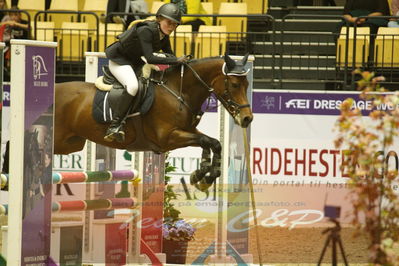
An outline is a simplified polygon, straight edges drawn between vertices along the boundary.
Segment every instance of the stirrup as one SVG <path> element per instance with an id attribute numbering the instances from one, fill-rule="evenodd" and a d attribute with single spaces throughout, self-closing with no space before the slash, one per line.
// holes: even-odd
<path id="1" fill-rule="evenodd" d="M 113 132 L 109 134 L 104 137 L 104 140 L 108 142 L 116 141 L 121 143 L 125 141 L 125 135 L 124 131 L 120 131 L 118 132 Z"/>
<path id="2" fill-rule="evenodd" d="M 123 128 L 125 124 L 125 122 L 123 121 L 118 125 L 113 127 L 112 124 L 111 124 L 107 130 L 105 137 L 104 135 L 104 140 L 108 142 L 111 142 L 115 140 L 118 142 L 124 142 L 125 138 L 125 133 Z"/>

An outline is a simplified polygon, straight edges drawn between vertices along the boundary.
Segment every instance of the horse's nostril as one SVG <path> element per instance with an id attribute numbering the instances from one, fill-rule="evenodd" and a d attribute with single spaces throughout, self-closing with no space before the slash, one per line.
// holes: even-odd
<path id="1" fill-rule="evenodd" d="M 242 126 L 246 128 L 247 126 L 248 128 L 248 125 L 252 122 L 253 118 L 252 116 L 247 116 L 243 118 L 242 122 Z"/>

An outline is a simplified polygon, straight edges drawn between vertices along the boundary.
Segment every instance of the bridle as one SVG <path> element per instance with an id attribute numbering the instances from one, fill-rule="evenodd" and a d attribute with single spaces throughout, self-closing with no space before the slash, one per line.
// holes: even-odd
<path id="1" fill-rule="evenodd" d="M 191 70 L 193 74 L 202 85 L 207 89 L 209 93 L 213 93 L 218 100 L 225 106 L 228 111 L 232 116 L 234 119 L 239 114 L 241 109 L 248 107 L 250 107 L 250 104 L 240 104 L 234 101 L 232 98 L 229 88 L 228 76 L 229 75 L 225 74 L 224 85 L 225 83 L 223 95 L 219 95 L 215 93 L 214 94 L 214 89 L 206 84 L 203 80 L 193 68 L 187 63 L 183 64 L 185 65 Z"/>
<path id="2" fill-rule="evenodd" d="M 198 74 L 192 66 L 187 63 L 183 63 L 181 66 L 181 80 L 179 93 L 177 93 L 168 87 L 163 80 L 163 76 L 164 72 L 162 74 L 160 80 L 156 80 L 151 78 L 149 80 L 164 88 L 175 97 L 177 98 L 180 103 L 180 109 L 182 104 L 187 107 L 194 116 L 195 117 L 194 122 L 200 120 L 203 113 L 202 111 L 195 113 L 192 109 L 186 102 L 182 96 L 182 88 L 184 68 L 186 66 L 191 70 L 194 76 L 208 91 L 211 94 L 213 93 L 218 100 L 223 104 L 234 119 L 239 115 L 241 109 L 248 107 L 250 107 L 250 104 L 239 104 L 233 100 L 229 88 L 229 84 L 228 79 L 229 73 L 225 74 L 224 72 L 225 77 L 224 81 L 225 85 L 224 91 L 222 95 L 217 95 L 219 94 L 214 93 L 214 89 L 207 84 Z M 208 100 L 208 106 L 210 101 Z M 234 75 L 233 73 L 229 75 Z M 211 96 L 207 98 L 210 99 Z"/>

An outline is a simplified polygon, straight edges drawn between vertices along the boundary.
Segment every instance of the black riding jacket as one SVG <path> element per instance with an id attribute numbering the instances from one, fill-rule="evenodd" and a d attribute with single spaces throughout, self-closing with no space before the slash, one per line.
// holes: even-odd
<path id="1" fill-rule="evenodd" d="M 144 65 L 145 62 L 141 59 L 143 55 L 149 64 L 178 64 L 177 58 L 171 54 L 173 53 L 169 39 L 167 35 L 161 40 L 160 37 L 160 31 L 158 22 L 154 21 L 146 21 L 144 22 L 140 22 L 117 37 L 120 39 L 107 47 L 105 51 L 107 58 L 108 58 L 118 64 L 123 65 L 132 65 L 135 69 L 140 66 Z M 159 52 L 161 50 L 169 55 L 167 58 L 153 55 L 154 52 Z"/>

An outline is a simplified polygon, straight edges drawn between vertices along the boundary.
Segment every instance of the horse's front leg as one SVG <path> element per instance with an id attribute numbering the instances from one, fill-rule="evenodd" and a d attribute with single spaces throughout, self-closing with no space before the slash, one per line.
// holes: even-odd
<path id="1" fill-rule="evenodd" d="M 203 149 L 201 161 L 200 168 L 192 173 L 190 177 L 190 183 L 195 186 L 202 191 L 206 191 L 220 174 L 221 145 L 219 141 L 206 135 L 199 132 L 193 133 L 177 129 L 173 131 L 171 135 L 169 136 L 168 147 L 169 150 L 183 147 L 192 146 L 199 146 Z M 210 150 L 212 150 L 214 155 L 211 166 L 210 162 Z"/>
<path id="2" fill-rule="evenodd" d="M 211 168 L 211 150 L 208 148 L 203 148 L 203 150 L 201 158 L 200 169 L 195 170 L 190 176 L 190 182 L 192 185 L 195 184 L 203 179 L 208 172 L 210 172 Z"/>

